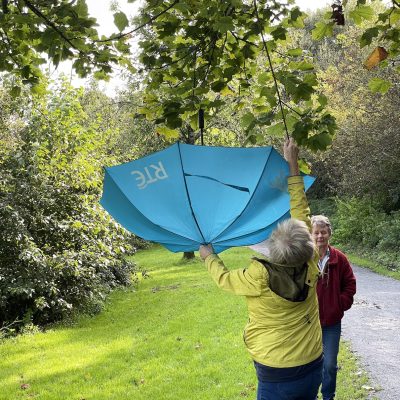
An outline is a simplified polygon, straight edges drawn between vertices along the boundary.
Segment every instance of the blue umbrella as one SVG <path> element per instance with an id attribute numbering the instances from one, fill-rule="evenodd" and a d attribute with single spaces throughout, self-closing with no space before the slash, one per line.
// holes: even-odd
<path id="1" fill-rule="evenodd" d="M 234 246 L 246 246 L 261 242 L 267 238 L 278 222 L 289 217 L 289 197 L 287 188 L 288 164 L 273 147 L 237 148 L 200 146 L 177 143 L 168 148 L 131 162 L 111 167 L 105 168 L 103 195 L 100 201 L 101 205 L 124 227 L 145 240 L 160 243 L 173 252 L 185 252 L 198 250 L 200 244 L 211 243 L 217 253 Z M 314 178 L 306 174 L 305 181 L 306 190 L 312 185 Z"/>

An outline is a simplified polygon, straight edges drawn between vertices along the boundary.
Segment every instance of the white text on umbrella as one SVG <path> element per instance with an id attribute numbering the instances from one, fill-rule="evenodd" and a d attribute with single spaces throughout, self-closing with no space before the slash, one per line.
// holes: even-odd
<path id="1" fill-rule="evenodd" d="M 136 175 L 136 181 L 138 181 L 137 187 L 140 189 L 144 189 L 150 184 L 160 180 L 168 178 L 167 174 L 161 161 L 156 164 L 152 164 L 148 167 L 144 167 L 144 173 L 138 170 L 135 170 L 131 172 L 132 175 Z"/>

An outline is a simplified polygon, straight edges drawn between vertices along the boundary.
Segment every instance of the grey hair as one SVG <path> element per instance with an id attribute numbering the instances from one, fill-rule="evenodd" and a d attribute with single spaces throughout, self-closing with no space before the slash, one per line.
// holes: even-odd
<path id="1" fill-rule="evenodd" d="M 289 266 L 296 266 L 301 265 L 308 261 L 312 258 L 315 247 L 315 245 L 307 225 L 305 222 L 295 219 L 288 219 L 278 224 L 277 228 L 272 233 L 267 242 L 267 246 L 269 251 L 269 260 L 273 263 Z"/>
<path id="2" fill-rule="evenodd" d="M 330 235 L 332 235 L 332 227 L 329 218 L 323 215 L 316 215 L 311 217 L 311 222 L 312 226 L 326 227 L 328 230 Z"/>

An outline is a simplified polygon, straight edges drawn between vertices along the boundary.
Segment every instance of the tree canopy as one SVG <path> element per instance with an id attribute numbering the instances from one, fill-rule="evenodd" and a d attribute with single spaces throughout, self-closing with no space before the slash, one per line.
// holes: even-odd
<path id="1" fill-rule="evenodd" d="M 98 22 L 88 14 L 88 8 L 85 0 L 70 1 L 66 0 L 3 0 L 0 12 L 0 71 L 7 71 L 12 72 L 22 79 L 22 83 L 31 84 L 34 90 L 40 90 L 41 66 L 49 60 L 57 67 L 62 60 L 73 60 L 73 68 L 82 78 L 93 72 L 97 78 L 106 79 L 112 71 L 114 66 L 119 64 L 132 69 L 129 57 L 131 48 L 127 42 L 129 35 L 121 35 L 117 33 L 108 37 L 99 37 L 96 27 Z M 121 31 L 128 25 L 125 15 L 117 11 L 114 16 L 117 28 Z M 19 92 L 18 86 L 14 86 L 14 92 Z"/>
<path id="2" fill-rule="evenodd" d="M 100 37 L 96 29 L 96 20 L 89 15 L 86 0 L 67 1 L 3 0 L 0 15 L 0 71 L 11 71 L 36 91 L 40 90 L 41 65 L 49 59 L 56 65 L 67 59 L 73 60 L 73 68 L 82 78 L 93 72 L 96 78 L 107 79 L 116 65 L 127 67 L 131 72 L 135 71 L 130 38 L 135 35 L 140 38 L 141 53 L 136 66 L 141 72 L 141 84 L 145 91 L 141 113 L 158 125 L 157 132 L 168 138 L 183 137 L 186 142 L 194 142 L 198 137 L 198 111 L 203 110 L 207 121 L 229 104 L 233 107 L 247 140 L 253 143 L 261 142 L 261 135 L 293 135 L 298 143 L 313 150 L 326 149 L 331 143 L 336 127 L 335 119 L 326 110 L 327 100 L 319 89 L 311 52 L 293 45 L 291 35 L 294 30 L 303 28 L 306 15 L 294 5 L 294 0 L 227 0 L 211 1 L 189 0 L 145 1 L 139 16 L 132 22 L 114 4 L 113 15 L 117 32 L 109 37 Z M 365 0 L 345 1 L 335 0 L 330 11 L 317 21 L 313 30 L 313 39 L 320 40 L 334 34 L 337 25 L 354 23 L 364 27 L 360 38 L 360 47 L 379 44 L 365 62 L 368 68 L 395 62 L 399 52 L 400 3 L 395 0 L 378 8 Z M 368 84 L 372 91 L 384 93 L 391 87 L 391 82 L 375 76 Z M 13 92 L 18 93 L 21 87 L 14 85 Z M 373 21 L 372 25 L 363 25 L 365 21 Z"/>
<path id="3" fill-rule="evenodd" d="M 155 2 L 149 0 L 141 11 L 141 23 L 150 15 L 159 14 L 142 34 L 140 60 L 143 66 L 145 87 L 144 106 L 141 112 L 160 125 L 158 132 L 170 137 L 177 137 L 183 130 L 198 131 L 198 111 L 204 109 L 206 120 L 219 113 L 229 103 L 240 118 L 241 129 L 245 130 L 250 141 L 257 142 L 257 128 L 268 128 L 269 134 L 281 135 L 285 132 L 294 136 L 299 143 L 315 150 L 326 148 L 331 142 L 335 128 L 335 121 L 325 110 L 326 98 L 317 91 L 317 82 L 311 55 L 305 51 L 290 44 L 289 31 L 304 27 L 305 14 L 288 2 L 257 0 L 244 2 L 231 0 L 214 2 L 186 1 Z"/>

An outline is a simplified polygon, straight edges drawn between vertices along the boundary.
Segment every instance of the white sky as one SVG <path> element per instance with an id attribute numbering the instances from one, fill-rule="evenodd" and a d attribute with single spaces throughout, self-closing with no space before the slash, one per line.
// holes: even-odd
<path id="1" fill-rule="evenodd" d="M 117 31 L 114 26 L 112 13 L 110 9 L 111 0 L 86 0 L 89 10 L 89 14 L 96 18 L 100 26 L 98 29 L 101 34 L 110 34 Z M 304 11 L 318 9 L 316 8 L 321 8 L 332 2 L 327 0 L 296 0 L 296 4 Z M 121 10 L 125 12 L 128 18 L 134 15 L 141 3 L 141 0 L 137 0 L 128 4 L 126 0 L 113 1 L 120 5 Z"/>
<path id="2" fill-rule="evenodd" d="M 97 19 L 99 25 L 97 28 L 100 35 L 105 35 L 107 36 L 118 31 L 114 24 L 113 17 L 113 12 L 109 10 L 112 1 L 108 0 L 86 0 L 89 10 L 89 14 Z M 141 0 L 137 0 L 132 3 L 129 3 L 125 0 L 119 0 L 112 3 L 119 3 L 120 8 L 127 16 L 129 21 L 135 14 L 141 4 Z M 325 0 L 296 0 L 296 4 L 304 11 L 321 8 L 333 1 Z M 72 63 L 66 62 L 55 71 L 53 70 L 52 76 L 56 75 L 61 72 L 71 77 L 72 83 L 77 86 L 85 84 L 85 81 L 77 78 L 71 68 Z M 110 82 L 99 82 L 99 87 L 109 95 L 113 95 L 118 87 L 123 87 L 124 82 L 117 78 L 113 78 Z M 50 66 L 50 72 L 52 69 Z"/>

